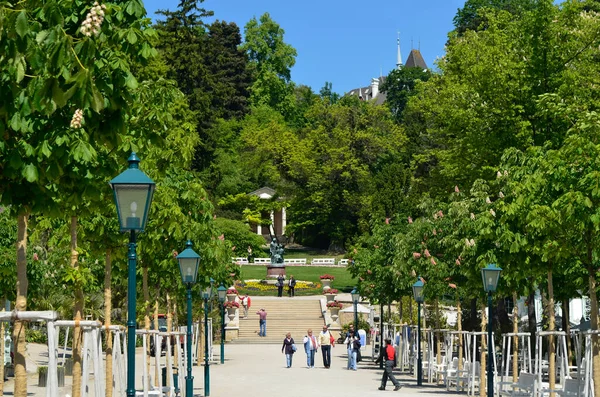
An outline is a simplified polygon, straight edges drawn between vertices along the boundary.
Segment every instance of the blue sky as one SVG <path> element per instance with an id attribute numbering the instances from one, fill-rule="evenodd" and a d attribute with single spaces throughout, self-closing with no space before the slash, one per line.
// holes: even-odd
<path id="1" fill-rule="evenodd" d="M 309 85 L 317 93 L 327 80 L 332 83 L 334 92 L 344 93 L 353 88 L 369 85 L 370 79 L 381 74 L 386 75 L 395 67 L 397 31 L 400 31 L 402 54 L 404 63 L 411 48 L 419 48 L 428 66 L 433 68 L 435 59 L 443 55 L 448 32 L 453 29 L 452 20 L 458 8 L 464 5 L 465 0 L 381 0 L 377 2 L 348 0 L 205 0 L 201 7 L 214 11 L 216 19 L 237 23 L 242 32 L 246 23 L 253 17 L 258 17 L 266 12 L 285 30 L 284 40 L 297 50 L 296 64 L 292 69 L 292 79 L 295 83 Z M 157 9 L 176 9 L 178 0 L 146 0 L 145 5 L 149 16 L 153 18 Z"/>

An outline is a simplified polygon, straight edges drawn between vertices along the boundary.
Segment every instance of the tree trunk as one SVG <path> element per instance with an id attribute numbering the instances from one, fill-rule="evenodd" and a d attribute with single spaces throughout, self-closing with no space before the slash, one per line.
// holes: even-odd
<path id="1" fill-rule="evenodd" d="M 518 358 L 519 348 L 519 336 L 513 336 L 512 368 L 513 376 L 513 382 L 517 384 L 519 372 L 518 364 L 519 356 Z M 512 295 L 513 303 L 513 333 L 519 333 L 519 317 L 517 301 L 518 300 L 516 291 L 513 291 Z M 530 371 L 532 369 L 527 369 Z M 509 352 L 506 353 L 509 354 Z"/>
<path id="2" fill-rule="evenodd" d="M 471 316 L 470 314 L 471 318 L 470 317 L 471 323 L 471 329 L 472 331 L 476 331 L 477 327 L 477 315 L 478 311 L 477 306 L 477 300 L 472 298 L 471 303 Z"/>
<path id="3" fill-rule="evenodd" d="M 481 320 L 481 332 L 485 333 L 481 337 L 481 346 L 480 369 L 480 380 L 479 391 L 480 397 L 486 397 L 487 381 L 486 383 L 487 353 L 487 325 L 486 306 L 484 302 L 481 311 L 482 311 Z"/>
<path id="4" fill-rule="evenodd" d="M 16 245 L 17 263 L 17 273 L 16 296 L 15 310 L 20 311 L 27 311 L 27 291 L 28 287 L 26 249 L 27 249 L 27 226 L 29 213 L 22 212 L 17 215 L 17 241 Z M 15 380 L 14 397 L 27 397 L 26 349 L 26 342 L 25 337 L 26 329 L 24 320 L 15 320 L 13 324 L 13 342 L 15 346 L 14 363 Z"/>
<path id="5" fill-rule="evenodd" d="M 463 345 L 462 324 L 462 310 L 461 305 L 460 298 L 457 297 L 457 320 L 458 342 L 457 346 L 458 352 L 458 369 L 460 372 L 463 368 Z"/>
<path id="6" fill-rule="evenodd" d="M 556 350 L 555 343 L 556 339 L 554 335 L 549 335 L 549 343 L 548 347 L 549 353 L 549 387 L 551 390 L 555 390 L 556 376 Z M 555 331 L 555 312 L 554 305 L 553 282 L 552 275 L 553 277 L 552 264 L 548 271 L 548 316 L 549 318 L 548 331 Z M 556 393 L 551 392 L 549 397 L 555 397 Z"/>
<path id="7" fill-rule="evenodd" d="M 84 301 L 83 292 L 81 283 L 76 281 L 74 284 L 74 304 L 73 313 L 75 324 L 73 331 L 73 373 L 72 396 L 81 396 L 82 357 L 81 347 L 82 341 L 82 329 L 78 322 L 82 320 L 82 316 Z M 71 252 L 70 263 L 71 267 L 78 273 L 79 267 L 77 245 L 77 217 L 72 215 L 70 224 L 71 246 Z"/>
<path id="8" fill-rule="evenodd" d="M 442 345 L 442 338 L 440 330 L 440 318 L 439 299 L 435 299 L 435 310 L 436 314 L 435 325 L 437 330 L 436 335 L 436 350 L 437 348 L 436 361 L 439 369 L 441 365 L 442 361 L 441 351 Z M 436 371 L 437 375 L 436 380 L 436 385 L 439 383 L 441 374 L 440 371 Z"/>
<path id="9" fill-rule="evenodd" d="M 403 300 L 404 298 L 402 297 L 399 302 L 398 312 L 399 314 L 399 324 L 403 324 Z"/>
<path id="10" fill-rule="evenodd" d="M 148 267 L 144 265 L 143 269 L 143 277 L 142 279 L 143 283 L 144 309 L 144 322 L 145 330 L 148 331 L 150 330 L 150 304 L 149 299 L 148 276 Z M 150 350 L 150 336 L 151 335 L 147 334 L 143 336 L 146 340 L 146 346 L 147 348 L 145 353 L 147 357 L 147 373 L 150 374 L 150 365 L 151 361 Z M 151 385 L 148 379 L 143 381 L 150 387 Z"/>
<path id="11" fill-rule="evenodd" d="M 105 375 L 106 393 L 106 397 L 112 397 L 113 387 L 112 389 L 113 379 L 112 360 L 113 348 L 112 333 L 109 328 L 111 324 L 112 304 L 111 277 L 111 248 L 106 248 L 105 269 L 105 285 L 104 289 L 105 311 L 104 321 L 106 330 L 105 334 L 106 338 L 106 358 L 105 362 L 106 366 Z"/>
<path id="12" fill-rule="evenodd" d="M 532 352 L 536 352 L 536 338 L 537 324 L 535 308 L 535 291 L 531 291 L 528 297 L 528 324 L 529 328 Z"/>
<path id="13" fill-rule="evenodd" d="M 596 278 L 596 269 L 591 265 L 588 266 L 589 281 L 590 311 L 591 330 L 598 330 L 598 306 L 596 290 L 597 285 Z M 592 334 L 593 360 L 593 370 L 594 392 L 594 396 L 600 396 L 600 341 L 597 334 Z M 591 253 L 588 258 L 591 262 Z"/>
<path id="14" fill-rule="evenodd" d="M 563 315 L 562 316 L 562 328 L 566 334 L 566 344 L 567 354 L 569 365 L 573 364 L 571 358 L 572 356 L 572 350 L 570 334 L 570 323 L 569 319 L 570 317 L 569 302 L 568 298 L 563 300 L 561 303 Z"/>

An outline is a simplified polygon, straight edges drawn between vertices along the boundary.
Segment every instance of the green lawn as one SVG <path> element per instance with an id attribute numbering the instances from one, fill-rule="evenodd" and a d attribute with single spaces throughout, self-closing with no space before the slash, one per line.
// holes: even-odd
<path id="1" fill-rule="evenodd" d="M 337 289 L 341 292 L 350 292 L 354 287 L 356 283 L 348 271 L 345 267 L 325 267 L 303 266 L 286 266 L 286 279 L 292 274 L 298 282 L 296 289 L 296 295 L 313 295 L 323 293 L 319 276 L 325 274 L 329 274 L 335 277 L 331 287 Z M 260 266 L 250 265 L 241 267 L 241 280 L 261 280 L 266 278 L 266 266 Z M 263 285 L 257 288 L 241 284 L 236 287 L 240 294 L 247 293 L 251 295 L 257 295 L 261 296 L 268 295 L 276 295 L 277 288 L 273 285 Z M 313 285 L 305 285 L 302 281 L 313 283 Z M 287 258 L 296 256 L 290 256 L 286 255 Z M 300 257 L 308 257 L 306 256 L 297 256 Z"/>

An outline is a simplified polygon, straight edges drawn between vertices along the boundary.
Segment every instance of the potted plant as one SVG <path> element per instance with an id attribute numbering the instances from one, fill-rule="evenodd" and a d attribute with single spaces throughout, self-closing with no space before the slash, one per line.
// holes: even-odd
<path id="1" fill-rule="evenodd" d="M 338 292 L 338 290 L 333 288 L 330 288 L 324 291 L 324 295 L 326 296 L 327 302 L 328 303 L 332 302 Z"/>
<path id="2" fill-rule="evenodd" d="M 325 274 L 320 276 L 320 279 L 323 285 L 323 290 L 325 291 L 331 288 L 331 284 L 335 277 L 333 275 L 327 274 Z"/>
<path id="3" fill-rule="evenodd" d="M 37 371 L 38 373 L 38 387 L 46 387 L 47 385 L 48 367 L 46 366 L 39 366 Z"/>
<path id="4" fill-rule="evenodd" d="M 226 294 L 228 301 L 235 301 L 235 299 L 238 295 L 238 291 L 234 288 L 232 287 L 227 290 Z"/>
<path id="5" fill-rule="evenodd" d="M 333 322 L 334 323 L 338 323 L 337 322 L 339 318 L 339 312 L 342 307 L 343 307 L 342 303 L 337 301 L 338 300 L 335 300 L 328 302 L 326 306 L 330 311 L 331 318 Z"/>
<path id="6" fill-rule="evenodd" d="M 233 301 L 225 301 L 224 306 L 227 310 L 230 321 L 234 319 L 236 311 L 240 306 L 239 302 Z"/>

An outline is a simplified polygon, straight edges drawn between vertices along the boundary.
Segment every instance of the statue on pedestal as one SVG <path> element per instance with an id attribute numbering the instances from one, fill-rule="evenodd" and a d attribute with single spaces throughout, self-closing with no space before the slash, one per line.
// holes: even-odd
<path id="1" fill-rule="evenodd" d="M 284 249 L 282 245 L 278 243 L 277 239 L 274 237 L 271 242 L 270 244 L 270 248 L 271 266 L 283 266 L 284 262 L 283 253 L 284 255 Z"/>

